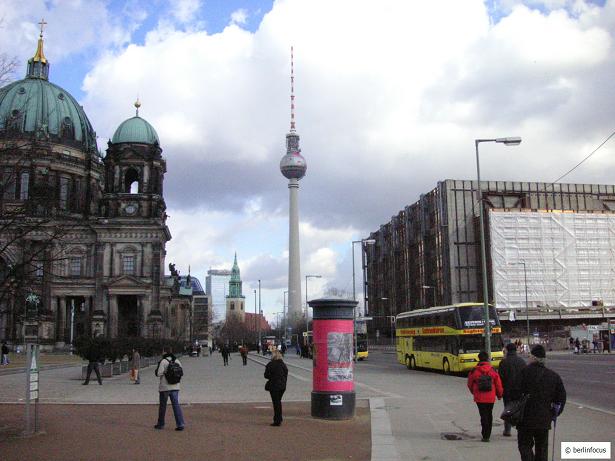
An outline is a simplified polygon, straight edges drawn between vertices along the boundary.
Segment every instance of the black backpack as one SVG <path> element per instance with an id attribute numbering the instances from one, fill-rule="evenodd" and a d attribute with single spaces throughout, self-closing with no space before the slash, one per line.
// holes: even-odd
<path id="1" fill-rule="evenodd" d="M 477 380 L 478 388 L 479 392 L 488 392 L 492 390 L 493 385 L 492 381 L 492 377 L 487 373 L 481 373 L 481 374 Z"/>
<path id="2" fill-rule="evenodd" d="M 172 385 L 177 384 L 180 382 L 183 375 L 183 370 L 180 364 L 173 359 L 169 363 L 164 374 L 165 377 L 168 383 Z"/>

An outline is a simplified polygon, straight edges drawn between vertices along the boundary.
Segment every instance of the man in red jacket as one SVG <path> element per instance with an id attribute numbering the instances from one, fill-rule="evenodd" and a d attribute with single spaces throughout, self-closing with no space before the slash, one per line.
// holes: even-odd
<path id="1" fill-rule="evenodd" d="M 503 386 L 499 375 L 490 364 L 488 355 L 485 351 L 481 351 L 478 355 L 479 362 L 475 368 L 469 373 L 468 378 L 467 385 L 474 398 L 478 408 L 481 420 L 481 433 L 483 442 L 489 442 L 492 429 L 493 413 L 493 408 L 496 398 L 501 399 L 503 395 Z"/>

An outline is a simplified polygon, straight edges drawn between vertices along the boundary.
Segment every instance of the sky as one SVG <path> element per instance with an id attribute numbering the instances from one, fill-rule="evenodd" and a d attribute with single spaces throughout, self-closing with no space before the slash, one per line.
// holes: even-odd
<path id="1" fill-rule="evenodd" d="M 288 188 L 279 168 L 290 123 L 290 47 L 294 46 L 297 129 L 308 168 L 299 190 L 302 290 L 306 273 L 323 277 L 309 280 L 308 298 L 319 297 L 330 287 L 352 293 L 352 241 L 363 238 L 445 179 L 475 179 L 474 139 L 521 135 L 520 147 L 481 144 L 481 175 L 485 180 L 552 181 L 571 168 L 615 131 L 615 1 L 551 0 L 433 0 L 418 2 L 397 0 L 0 0 L 0 52 L 16 57 L 20 65 L 15 78 L 24 78 L 26 60 L 34 54 L 40 19 L 45 17 L 45 54 L 51 63 L 50 80 L 78 98 L 98 135 L 98 146 L 102 151 L 120 123 L 133 115 L 136 96 L 143 102 L 139 114 L 156 128 L 166 160 L 165 195 L 172 239 L 167 246 L 167 263 L 174 262 L 183 275 L 189 268 L 203 283 L 208 269 L 230 268 L 236 251 L 249 313 L 254 310 L 252 291 L 261 279 L 263 311 L 271 321 L 282 308 L 288 269 Z M 563 181 L 613 184 L 615 177 L 615 141 L 610 141 Z M 356 245 L 357 292 L 361 284 L 360 251 Z"/>

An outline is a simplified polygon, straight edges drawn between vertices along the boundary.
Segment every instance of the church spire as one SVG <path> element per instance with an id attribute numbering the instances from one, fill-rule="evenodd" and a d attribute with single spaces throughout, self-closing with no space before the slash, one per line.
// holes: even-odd
<path id="1" fill-rule="evenodd" d="M 40 25 L 40 33 L 36 52 L 34 56 L 28 60 L 28 68 L 26 78 L 38 78 L 48 80 L 49 68 L 49 63 L 45 57 L 43 47 L 44 43 L 43 38 L 43 32 L 44 26 L 47 24 L 43 18 L 38 24 Z"/>
<path id="2" fill-rule="evenodd" d="M 240 275 L 240 270 L 237 261 L 237 255 L 235 251 L 234 262 L 231 272 L 231 277 L 229 283 L 229 293 L 228 298 L 239 298 L 243 297 L 242 292 L 242 283 Z"/>

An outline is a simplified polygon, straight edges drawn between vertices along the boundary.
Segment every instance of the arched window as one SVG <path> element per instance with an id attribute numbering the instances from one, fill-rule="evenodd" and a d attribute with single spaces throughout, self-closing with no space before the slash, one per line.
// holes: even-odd
<path id="1" fill-rule="evenodd" d="M 61 131 L 61 138 L 66 139 L 74 139 L 74 126 L 72 121 L 70 117 L 65 117 L 63 121 L 62 120 Z"/>
<path id="2" fill-rule="evenodd" d="M 230 304 L 230 310 L 232 310 L 232 312 L 235 308 L 235 304 L 236 303 L 232 302 Z"/>
<path id="3" fill-rule="evenodd" d="M 124 181 L 124 192 L 132 194 L 136 194 L 139 193 L 139 174 L 135 168 L 130 168 L 125 172 Z"/>

